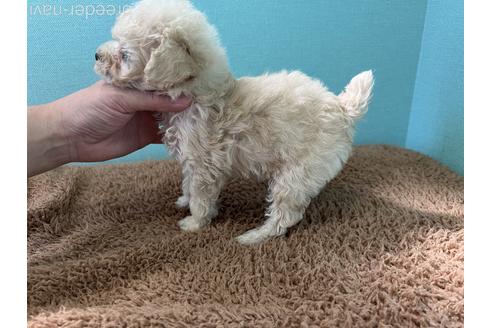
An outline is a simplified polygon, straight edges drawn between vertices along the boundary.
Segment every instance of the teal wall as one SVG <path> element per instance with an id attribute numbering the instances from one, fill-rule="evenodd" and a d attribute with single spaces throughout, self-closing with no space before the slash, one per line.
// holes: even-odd
<path id="1" fill-rule="evenodd" d="M 217 28 L 228 53 L 232 71 L 236 76 L 253 75 L 285 69 L 298 69 L 321 80 L 335 92 L 339 92 L 352 76 L 363 70 L 374 69 L 376 78 L 375 94 L 368 114 L 358 126 L 356 144 L 383 143 L 401 146 L 414 146 L 408 134 L 410 119 L 414 122 L 419 117 L 411 115 L 411 110 L 417 106 L 415 87 L 427 7 L 427 0 L 410 1 L 354 0 L 269 0 L 195 0 L 193 4 L 208 15 L 209 19 Z M 90 14 L 90 6 L 115 4 L 115 1 L 63 1 L 63 6 L 46 0 L 29 0 L 28 8 L 28 105 L 49 102 L 95 82 L 98 78 L 92 71 L 94 52 L 98 45 L 110 38 L 110 32 L 115 16 L 107 13 L 103 15 Z M 163 146 L 155 145 L 115 161 L 126 161 L 165 157 Z M 39 6 L 56 4 L 55 10 L 58 15 L 51 14 L 47 15 L 40 14 Z M 69 12 L 77 5 L 88 6 L 82 15 Z M 117 1 L 119 7 L 133 1 Z"/>
<path id="2" fill-rule="evenodd" d="M 422 39 L 422 44 L 415 86 L 414 97 L 410 117 L 406 147 L 419 151 L 441 161 L 459 173 L 464 174 L 464 136 L 463 132 L 464 114 L 463 83 L 464 66 L 463 61 L 463 45 L 464 41 L 463 28 L 463 1 L 429 1 L 427 11 Z"/>

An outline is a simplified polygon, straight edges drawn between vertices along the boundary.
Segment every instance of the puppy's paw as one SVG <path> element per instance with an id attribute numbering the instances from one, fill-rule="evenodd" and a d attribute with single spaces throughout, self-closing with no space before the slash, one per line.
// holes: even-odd
<path id="1" fill-rule="evenodd" d="M 182 231 L 189 231 L 191 232 L 196 231 L 208 224 L 208 221 L 204 219 L 198 219 L 192 216 L 188 216 L 183 219 L 177 222 Z"/>
<path id="2" fill-rule="evenodd" d="M 189 206 L 189 197 L 184 195 L 179 197 L 175 204 L 176 204 L 176 207 L 181 208 L 188 208 Z"/>
<path id="3" fill-rule="evenodd" d="M 264 233 L 266 232 L 260 228 L 255 228 L 257 229 L 252 229 L 248 231 L 237 237 L 236 236 L 236 240 L 241 244 L 246 245 L 251 245 L 260 243 L 269 238 L 268 233 Z"/>
<path id="4" fill-rule="evenodd" d="M 286 233 L 287 229 L 285 228 L 280 228 L 274 229 L 269 225 L 263 225 L 263 226 L 250 230 L 235 238 L 240 244 L 247 245 L 251 245 L 260 243 L 272 237 L 280 236 Z"/>

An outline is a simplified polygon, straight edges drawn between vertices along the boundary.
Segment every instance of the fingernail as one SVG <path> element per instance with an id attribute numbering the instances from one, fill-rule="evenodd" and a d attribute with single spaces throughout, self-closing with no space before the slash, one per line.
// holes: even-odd
<path id="1" fill-rule="evenodd" d="M 172 100 L 172 104 L 179 106 L 189 106 L 191 103 L 191 99 L 183 95 L 182 95 L 174 100 Z"/>

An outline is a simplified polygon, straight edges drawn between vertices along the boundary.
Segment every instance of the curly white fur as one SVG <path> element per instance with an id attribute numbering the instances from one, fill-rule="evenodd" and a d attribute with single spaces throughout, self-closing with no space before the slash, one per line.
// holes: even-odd
<path id="1" fill-rule="evenodd" d="M 206 17 L 185 0 L 143 0 L 119 17 L 113 29 L 113 40 L 99 47 L 95 70 L 109 82 L 117 86 L 135 88 L 170 95 L 173 99 L 184 93 L 194 99 L 193 105 L 184 112 L 162 116 L 164 140 L 173 156 L 182 164 L 183 181 L 182 185 L 183 195 L 177 201 L 177 206 L 190 208 L 191 215 L 178 222 L 182 230 L 195 231 L 208 224 L 217 213 L 217 202 L 221 189 L 229 177 L 235 174 L 269 180 L 267 220 L 263 225 L 238 237 L 239 242 L 246 244 L 258 243 L 270 237 L 284 234 L 288 228 L 302 220 L 304 212 L 313 197 L 341 170 L 351 151 L 355 121 L 365 113 L 371 96 L 373 81 L 372 71 L 364 72 L 353 78 L 342 93 L 338 96 L 328 91 L 320 81 L 312 79 L 298 71 L 267 74 L 257 77 L 245 77 L 236 80 L 230 73 L 225 52 L 221 46 L 214 28 L 207 21 Z"/>

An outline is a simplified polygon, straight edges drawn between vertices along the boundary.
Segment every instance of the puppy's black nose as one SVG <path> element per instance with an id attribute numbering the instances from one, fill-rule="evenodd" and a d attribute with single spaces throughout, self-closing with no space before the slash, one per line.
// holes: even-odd
<path id="1" fill-rule="evenodd" d="M 96 51 L 95 56 L 95 60 L 98 61 L 99 61 L 99 60 L 101 57 Z"/>

